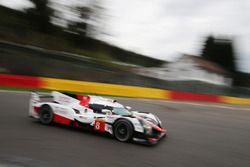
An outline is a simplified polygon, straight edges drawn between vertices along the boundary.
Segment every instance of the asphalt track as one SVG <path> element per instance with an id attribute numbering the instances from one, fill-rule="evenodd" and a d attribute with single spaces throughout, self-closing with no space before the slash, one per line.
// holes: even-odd
<path id="1" fill-rule="evenodd" d="M 0 107 L 1 111 L 0 120 L 0 167 L 58 167 L 127 167 L 153 167 L 157 166 L 182 167 L 245 167 L 250 165 L 250 106 L 229 105 L 210 103 L 179 102 L 173 101 L 145 100 L 137 100 L 125 98 L 118 98 L 118 100 L 138 110 L 149 111 L 158 115 L 161 119 L 168 130 L 168 138 L 164 139 L 157 145 L 153 147 L 149 147 L 141 145 L 128 143 L 122 143 L 108 137 L 93 133 L 84 132 L 62 126 L 45 126 L 28 118 L 28 103 L 30 95 L 26 93 L 0 92 Z"/>

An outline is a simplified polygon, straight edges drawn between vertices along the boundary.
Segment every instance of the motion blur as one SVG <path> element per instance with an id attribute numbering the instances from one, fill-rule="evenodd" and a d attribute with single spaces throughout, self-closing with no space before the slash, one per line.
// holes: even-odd
<path id="1" fill-rule="evenodd" d="M 141 86 L 204 93 L 218 93 L 224 95 L 242 96 L 243 97 L 249 96 L 249 83 L 250 78 L 249 74 L 241 72 L 239 66 L 235 38 L 229 35 L 215 35 L 207 33 L 206 37 L 200 37 L 200 43 L 196 43 L 197 51 L 194 53 L 176 53 L 176 58 L 170 61 L 163 58 L 159 59 L 138 50 L 128 50 L 108 41 L 103 40 L 102 35 L 113 36 L 112 28 L 106 25 L 114 16 L 110 15 L 110 10 L 108 1 L 94 0 L 88 0 L 80 1 L 74 0 L 70 1 L 44 0 L 13 0 L 8 2 L 1 1 L 0 12 L 0 49 L 1 53 L 0 62 L 0 72 L 13 74 L 39 76 L 79 80 Z M 163 46 L 159 52 L 167 50 Z M 176 34 L 176 39 L 181 37 Z M 135 7 L 136 3 L 130 5 Z M 184 52 L 180 48 L 179 52 Z M 166 45 L 170 44 L 171 40 Z"/>

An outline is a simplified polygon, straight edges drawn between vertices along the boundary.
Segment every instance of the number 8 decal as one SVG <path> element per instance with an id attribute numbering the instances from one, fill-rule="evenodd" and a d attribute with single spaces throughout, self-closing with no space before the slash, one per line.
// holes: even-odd
<path id="1" fill-rule="evenodd" d="M 100 128 L 100 122 L 96 122 L 95 127 L 96 130 L 99 130 Z"/>
<path id="2" fill-rule="evenodd" d="M 105 122 L 102 120 L 96 120 L 94 124 L 94 129 L 97 131 L 104 132 L 105 130 Z"/>

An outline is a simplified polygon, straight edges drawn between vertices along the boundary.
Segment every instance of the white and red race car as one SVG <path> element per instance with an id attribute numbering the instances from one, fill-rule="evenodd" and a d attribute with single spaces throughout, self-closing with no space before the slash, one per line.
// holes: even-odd
<path id="1" fill-rule="evenodd" d="M 119 103 L 115 100 L 98 96 L 83 95 L 64 93 L 54 91 L 49 95 L 40 95 L 36 93 L 31 93 L 29 116 L 36 119 L 40 120 L 41 123 L 47 125 L 54 123 L 58 123 L 80 128 L 84 128 L 89 129 L 100 132 L 110 134 L 120 141 L 123 142 L 134 140 L 132 141 L 148 144 L 156 144 L 162 137 L 166 136 L 166 130 L 162 128 L 161 122 L 157 116 L 153 114 L 144 112 L 133 111 L 129 110 L 132 109 Z"/>

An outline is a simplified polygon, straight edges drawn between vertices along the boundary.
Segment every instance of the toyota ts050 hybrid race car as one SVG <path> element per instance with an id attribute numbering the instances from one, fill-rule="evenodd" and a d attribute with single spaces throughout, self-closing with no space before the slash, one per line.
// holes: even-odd
<path id="1" fill-rule="evenodd" d="M 166 135 L 166 130 L 162 128 L 162 124 L 158 117 L 153 114 L 144 112 L 132 111 L 130 107 L 122 105 L 115 100 L 98 96 L 71 94 L 54 91 L 49 95 L 40 95 L 36 93 L 31 93 L 29 116 L 39 120 L 43 124 L 47 125 L 55 123 L 63 124 L 86 129 L 90 129 L 99 132 L 111 134 L 113 136 L 118 140 L 122 142 L 133 141 L 148 144 L 156 144 L 160 139 Z"/>

